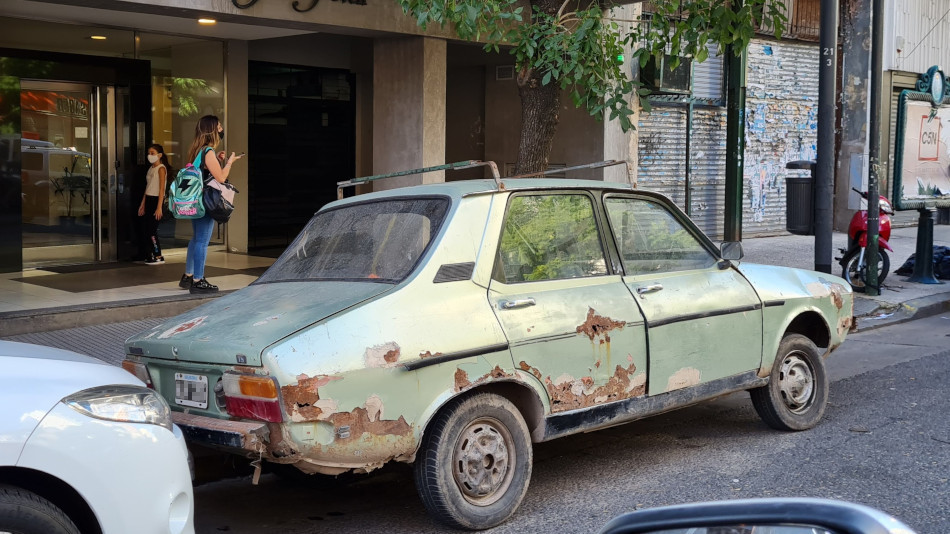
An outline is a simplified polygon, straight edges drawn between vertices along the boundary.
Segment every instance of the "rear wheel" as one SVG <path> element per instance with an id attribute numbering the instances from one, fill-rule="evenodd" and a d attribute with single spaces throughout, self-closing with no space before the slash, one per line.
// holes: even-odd
<path id="1" fill-rule="evenodd" d="M 756 411 L 766 424 L 776 429 L 794 431 L 804 430 L 814 427 L 823 416 L 828 398 L 828 382 L 823 361 L 815 344 L 807 337 L 797 334 L 788 334 L 781 342 L 767 385 L 750 390 L 751 398 Z"/>
<path id="2" fill-rule="evenodd" d="M 43 497 L 29 491 L 11 486 L 0 485 L 0 531 L 21 534 L 80 534 L 78 528 L 62 510 Z"/>
<path id="3" fill-rule="evenodd" d="M 437 520 L 452 527 L 474 530 L 486 529 L 498 525 L 510 517 L 519 506 L 527 490 L 532 468 L 532 449 L 528 428 L 516 407 L 505 398 L 493 394 L 481 393 L 451 403 L 434 418 L 424 436 L 415 464 L 415 479 L 418 492 L 428 512 Z"/>
<path id="4" fill-rule="evenodd" d="M 842 278 L 848 281 L 854 291 L 862 293 L 866 291 L 867 265 L 866 259 L 866 254 L 863 262 L 859 265 L 860 254 L 863 249 L 855 247 L 844 256 L 841 261 L 842 268 Z M 878 271 L 877 281 L 880 286 L 888 274 L 890 266 L 889 257 L 885 250 L 879 248 Z"/>

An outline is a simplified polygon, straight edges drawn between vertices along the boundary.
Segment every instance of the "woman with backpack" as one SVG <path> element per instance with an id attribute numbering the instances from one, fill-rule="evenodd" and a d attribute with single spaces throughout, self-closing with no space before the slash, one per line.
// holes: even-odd
<path id="1" fill-rule="evenodd" d="M 215 148 L 224 136 L 223 126 L 217 116 L 207 115 L 200 118 L 195 129 L 195 137 L 188 154 L 188 161 L 200 161 L 199 165 L 205 182 L 211 179 L 224 183 L 228 176 L 233 162 L 241 158 L 233 152 L 223 165 L 225 153 L 215 154 Z M 218 287 L 206 281 L 204 273 L 208 248 L 215 221 L 209 214 L 197 219 L 191 219 L 193 228 L 193 236 L 188 245 L 187 250 L 185 272 L 178 285 L 194 294 L 218 292 Z"/>
<path id="2" fill-rule="evenodd" d="M 144 217 L 144 249 L 149 251 L 145 263 L 149 265 L 158 265 L 164 263 L 157 232 L 158 225 L 163 216 L 163 206 L 165 199 L 166 185 L 168 181 L 171 167 L 165 154 L 162 145 L 158 144 L 149 145 L 147 158 L 151 164 L 146 175 L 146 189 L 138 210 L 138 216 Z"/>

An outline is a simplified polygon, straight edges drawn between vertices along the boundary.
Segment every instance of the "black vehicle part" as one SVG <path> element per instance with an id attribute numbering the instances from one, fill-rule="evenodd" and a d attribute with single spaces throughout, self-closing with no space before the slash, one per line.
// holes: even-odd
<path id="1" fill-rule="evenodd" d="M 793 431 L 805 430 L 814 427 L 819 421 L 824 413 L 828 397 L 828 381 L 823 359 L 814 343 L 806 337 L 799 334 L 787 334 L 779 345 L 776 359 L 773 365 L 767 385 L 750 390 L 751 399 L 757 412 L 766 424 L 775 429 Z"/>
<path id="2" fill-rule="evenodd" d="M 510 517 L 519 506 L 527 490 L 532 470 L 532 448 L 528 428 L 516 407 L 505 398 L 489 393 L 479 393 L 450 402 L 434 419 L 425 433 L 414 467 L 416 487 L 428 513 L 441 523 L 457 528 L 479 530 L 496 526 Z"/>
<path id="3" fill-rule="evenodd" d="M 63 511 L 46 499 L 27 490 L 13 486 L 0 485 L 0 531 L 7 531 L 25 534 L 80 534 L 78 528 Z"/>
<path id="4" fill-rule="evenodd" d="M 866 262 L 864 267 L 859 267 L 858 262 L 862 248 L 858 247 L 852 247 L 840 261 L 842 268 L 842 278 L 848 281 L 854 292 L 864 293 L 866 290 Z M 882 284 L 889 272 L 890 264 L 889 257 L 885 250 L 879 248 L 878 273 L 878 285 Z"/>

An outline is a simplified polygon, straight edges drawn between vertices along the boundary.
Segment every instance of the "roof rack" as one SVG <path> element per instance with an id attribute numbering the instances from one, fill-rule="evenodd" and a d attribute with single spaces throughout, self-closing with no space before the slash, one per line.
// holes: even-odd
<path id="1" fill-rule="evenodd" d="M 498 169 L 494 161 L 469 160 L 453 163 L 407 170 L 363 177 L 359 177 L 337 182 L 337 198 L 342 200 L 344 188 L 351 187 L 370 182 L 383 179 L 424 173 L 429 172 L 449 170 L 460 170 L 481 167 L 489 167 L 491 171 L 498 190 L 504 189 Z M 608 160 L 594 163 L 563 168 L 550 169 L 546 171 L 516 175 L 508 178 L 521 178 L 540 177 L 554 174 L 558 174 L 573 170 L 601 168 L 626 163 L 619 160 Z"/>

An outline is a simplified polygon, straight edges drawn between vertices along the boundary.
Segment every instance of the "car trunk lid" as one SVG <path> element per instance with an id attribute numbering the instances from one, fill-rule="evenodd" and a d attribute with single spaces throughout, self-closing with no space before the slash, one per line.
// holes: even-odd
<path id="1" fill-rule="evenodd" d="M 365 282 L 325 282 L 311 281 L 256 284 L 203 305 L 165 321 L 128 339 L 126 343 L 126 354 L 141 355 L 151 358 L 216 364 L 261 366 L 261 353 L 266 347 L 295 332 L 389 290 L 392 286 L 388 284 Z"/>

